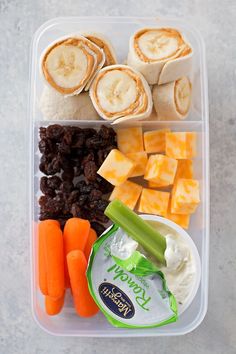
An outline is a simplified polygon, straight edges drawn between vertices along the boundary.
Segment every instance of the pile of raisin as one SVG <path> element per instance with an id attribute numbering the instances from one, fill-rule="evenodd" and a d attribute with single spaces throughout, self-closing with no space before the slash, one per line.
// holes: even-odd
<path id="1" fill-rule="evenodd" d="M 58 219 L 63 229 L 66 220 L 72 217 L 79 217 L 90 220 L 92 226 L 99 236 L 104 230 L 104 224 L 108 222 L 108 218 L 104 215 L 104 211 L 108 203 L 107 198 L 107 194 L 111 192 L 113 188 L 111 184 L 97 174 L 97 171 L 111 150 L 117 147 L 116 134 L 112 128 L 102 126 L 99 131 L 91 128 L 87 128 L 83 129 L 75 126 L 63 126 L 56 124 L 46 127 L 40 127 L 39 131 L 40 139 L 38 146 L 41 154 L 39 169 L 44 175 L 40 181 L 40 188 L 43 195 L 39 198 L 40 212 L 39 220 L 51 219 Z"/>

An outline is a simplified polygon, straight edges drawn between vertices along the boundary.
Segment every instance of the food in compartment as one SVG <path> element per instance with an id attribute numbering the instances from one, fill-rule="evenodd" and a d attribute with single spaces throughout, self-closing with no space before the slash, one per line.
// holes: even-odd
<path id="1" fill-rule="evenodd" d="M 197 140 L 197 134 L 194 132 L 168 132 L 170 133 L 166 133 L 166 155 L 173 158 L 178 159 L 190 159 L 195 157 L 197 152 L 196 150 L 197 148 L 196 144 Z"/>
<path id="2" fill-rule="evenodd" d="M 142 193 L 140 199 L 138 210 L 141 213 L 151 214 L 158 215 L 166 217 L 170 195 L 170 193 L 168 192 L 161 191 L 145 188 L 143 188 Z"/>
<path id="3" fill-rule="evenodd" d="M 134 209 L 140 196 L 143 187 L 136 183 L 129 181 L 127 181 L 120 185 L 115 187 L 112 192 L 109 199 L 111 201 L 115 199 L 117 199 L 121 201 L 131 209 Z"/>
<path id="4" fill-rule="evenodd" d="M 173 194 L 172 198 L 171 207 L 171 212 L 177 214 L 191 214 L 195 212 L 197 207 L 200 202 L 199 181 L 191 179 L 178 179 L 174 194 Z"/>
<path id="5" fill-rule="evenodd" d="M 119 128 L 116 130 L 117 136 L 117 144 L 118 148 L 123 154 L 132 153 L 140 152 L 144 151 L 143 140 L 143 135 L 142 128 L 140 127 L 129 127 L 125 128 Z"/>
<path id="6" fill-rule="evenodd" d="M 173 187 L 171 193 L 174 194 L 178 180 L 181 178 L 188 179 L 193 179 L 193 162 L 191 159 L 187 159 L 185 160 L 178 160 L 178 164 L 173 185 Z"/>
<path id="7" fill-rule="evenodd" d="M 130 176 L 130 177 L 134 177 L 143 176 L 145 172 L 148 160 L 148 156 L 146 152 L 145 151 L 141 151 L 139 152 L 127 153 L 126 156 L 134 162 L 135 162 L 135 166 Z"/>
<path id="8" fill-rule="evenodd" d="M 102 49 L 105 55 L 105 59 L 104 66 L 106 66 L 113 65 L 118 63 L 115 51 L 112 44 L 104 34 L 96 32 L 82 32 L 82 35 Z"/>
<path id="9" fill-rule="evenodd" d="M 161 154 L 157 154 L 155 155 L 151 155 L 149 158 L 146 168 L 144 179 L 149 180 L 155 183 L 160 186 L 168 186 L 172 184 L 174 180 L 178 162 L 174 159 Z"/>
<path id="10" fill-rule="evenodd" d="M 99 131 L 89 128 L 82 129 L 77 126 L 63 126 L 55 124 L 47 127 L 40 127 L 40 133 L 39 150 L 41 154 L 39 169 L 45 176 L 41 177 L 40 184 L 40 189 L 43 194 L 39 199 L 40 211 L 39 220 L 50 219 L 48 218 L 59 220 L 62 228 L 67 220 L 73 216 L 88 219 L 92 223 L 92 227 L 96 230 L 99 236 L 104 229 L 104 225 L 108 220 L 103 213 L 108 203 L 108 194 L 112 189 L 112 185 L 96 173 L 103 163 L 110 151 L 116 148 L 116 135 L 113 129 L 103 125 Z"/>
<path id="11" fill-rule="evenodd" d="M 117 149 L 112 149 L 106 158 L 102 165 L 97 172 L 100 176 L 107 180 L 110 183 L 115 186 L 118 186 L 125 182 L 130 175 L 131 175 L 133 170 L 135 166 L 135 163 L 131 160 L 129 159 Z"/>
<path id="12" fill-rule="evenodd" d="M 86 275 L 87 265 L 87 261 L 83 252 L 79 250 L 74 250 L 67 254 L 67 263 L 69 274 L 71 287 L 75 309 L 78 315 L 82 317 L 89 317 L 93 316 L 97 314 L 99 310 L 90 293 L 88 287 Z"/>
<path id="13" fill-rule="evenodd" d="M 191 46 L 178 29 L 171 28 L 144 28 L 139 30 L 130 38 L 128 58 L 127 61 L 128 65 L 134 68 L 142 73 L 150 85 L 159 84 L 164 84 L 178 79 L 190 72 L 192 65 L 192 58 L 193 50 Z"/>
<path id="14" fill-rule="evenodd" d="M 91 82 L 98 70 L 101 69 L 105 61 L 105 54 L 98 46 L 84 37 L 77 35 L 78 36 L 65 37 L 57 40 L 46 49 L 42 57 L 41 66 L 43 75 L 47 83 L 63 95 L 70 95 L 79 94 L 83 89 L 88 90 Z"/>
<path id="15" fill-rule="evenodd" d="M 39 108 L 42 113 L 44 120 L 98 120 L 99 116 L 94 108 L 88 92 L 83 92 L 78 95 L 70 96 L 66 97 L 54 89 L 49 86 L 45 85 L 42 92 L 39 102 Z"/>
<path id="16" fill-rule="evenodd" d="M 104 119 L 114 123 L 118 123 L 130 120 L 140 120 L 148 117 L 152 111 L 152 97 L 150 87 L 142 75 L 137 71 L 125 65 L 113 65 L 105 67 L 99 71 L 92 84 L 90 90 L 90 96 L 94 106 L 99 115 Z"/>
<path id="17" fill-rule="evenodd" d="M 191 101 L 191 84 L 189 79 L 185 76 L 177 80 L 172 82 L 161 85 L 155 85 L 152 92 L 154 108 L 155 108 L 158 118 L 158 120 L 177 120 L 186 119 L 189 112 Z"/>
<path id="18" fill-rule="evenodd" d="M 165 152 L 165 147 L 166 133 L 171 131 L 169 130 L 171 129 L 164 128 L 166 129 L 148 131 L 144 132 L 143 136 L 144 140 L 144 144 L 145 150 L 147 153 L 158 153 Z"/>

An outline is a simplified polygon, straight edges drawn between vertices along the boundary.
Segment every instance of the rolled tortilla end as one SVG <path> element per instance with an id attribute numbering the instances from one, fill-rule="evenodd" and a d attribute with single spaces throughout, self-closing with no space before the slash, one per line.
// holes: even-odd
<path id="1" fill-rule="evenodd" d="M 177 80 L 183 76 L 188 74 L 191 68 L 191 59 L 193 52 L 192 48 L 185 38 L 177 29 L 171 28 L 145 28 L 138 31 L 130 38 L 129 49 L 127 64 L 142 73 L 148 83 L 152 85 L 157 83 L 161 84 Z"/>
<path id="2" fill-rule="evenodd" d="M 166 84 L 160 85 L 155 85 L 153 89 L 153 103 L 159 120 L 181 120 L 185 119 L 188 115 L 190 109 L 191 103 L 191 91 L 192 93 L 191 84 L 189 80 L 186 76 L 174 81 Z"/>

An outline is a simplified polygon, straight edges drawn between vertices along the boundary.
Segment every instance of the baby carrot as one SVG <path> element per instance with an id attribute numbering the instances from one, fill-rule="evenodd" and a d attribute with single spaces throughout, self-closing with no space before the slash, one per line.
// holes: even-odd
<path id="1" fill-rule="evenodd" d="M 77 314 L 83 317 L 89 317 L 95 315 L 99 310 L 89 292 L 88 287 L 86 275 L 87 261 L 82 251 L 78 250 L 70 252 L 67 256 L 67 262 L 70 279 L 71 286 L 74 302 L 74 304 Z"/>
<path id="2" fill-rule="evenodd" d="M 90 228 L 90 224 L 88 220 L 80 219 L 82 218 L 75 218 L 77 217 L 68 219 L 65 225 L 63 234 L 64 240 L 64 244 L 65 258 L 70 251 L 77 250 L 84 250 L 89 234 Z M 65 264 L 65 277 L 66 287 L 70 286 L 67 264 Z"/>
<path id="3" fill-rule="evenodd" d="M 59 225 L 48 221 L 48 222 L 45 226 L 45 235 L 43 239 L 44 243 L 45 255 L 47 275 L 47 288 L 49 296 L 55 298 L 59 298 L 63 296 L 65 287 L 64 274 L 64 260 L 63 239 L 62 232 Z"/>
<path id="4" fill-rule="evenodd" d="M 47 280 L 46 262 L 45 258 L 44 239 L 46 235 L 46 233 L 47 225 L 52 223 L 59 226 L 59 222 L 55 220 L 44 220 L 39 223 L 38 228 L 38 267 L 39 283 L 39 287 L 41 291 L 44 295 L 48 295 Z"/>
<path id="5" fill-rule="evenodd" d="M 84 254 L 87 260 L 88 261 L 92 247 L 95 242 L 97 238 L 97 234 L 96 233 L 94 229 L 93 231 L 92 227 L 89 232 L 89 234 L 86 245 L 85 244 Z"/>
<path id="6" fill-rule="evenodd" d="M 56 315 L 62 310 L 64 303 L 65 292 L 62 296 L 62 297 L 56 299 L 49 296 L 45 296 L 45 305 L 46 313 L 51 316 Z"/>

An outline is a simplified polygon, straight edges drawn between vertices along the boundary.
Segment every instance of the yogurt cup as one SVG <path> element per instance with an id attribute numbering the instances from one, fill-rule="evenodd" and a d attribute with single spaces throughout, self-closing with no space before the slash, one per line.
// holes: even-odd
<path id="1" fill-rule="evenodd" d="M 195 280 L 190 293 L 189 294 L 186 301 L 183 305 L 178 304 L 178 314 L 181 315 L 191 304 L 194 299 L 195 296 L 199 287 L 201 278 L 201 263 L 199 254 L 196 246 L 191 237 L 185 230 L 175 223 L 163 217 L 145 214 L 143 214 L 138 216 L 147 221 L 157 222 L 167 226 L 171 229 L 173 230 L 182 238 L 184 242 L 189 248 L 191 252 L 195 262 L 196 268 L 196 273 Z"/>

